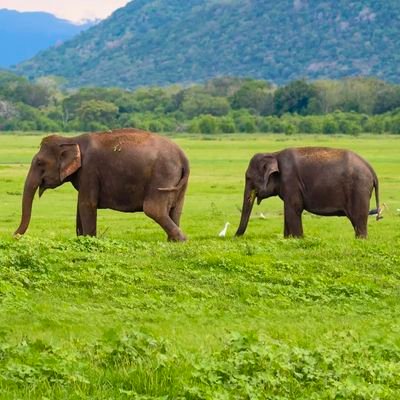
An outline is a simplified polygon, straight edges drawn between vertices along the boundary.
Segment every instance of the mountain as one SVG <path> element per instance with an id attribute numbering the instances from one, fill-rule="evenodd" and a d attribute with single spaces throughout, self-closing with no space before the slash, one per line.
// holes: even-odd
<path id="1" fill-rule="evenodd" d="M 72 38 L 93 24 L 77 25 L 65 20 L 59 19 L 50 14 L 41 12 L 21 12 L 5 9 L 0 9 L 0 67 L 8 67 L 30 58 L 40 51 L 48 48 L 54 45 L 58 45 L 67 40 Z"/>
<path id="2" fill-rule="evenodd" d="M 51 74 L 66 77 L 71 87 L 88 85 L 107 86 L 117 86 L 132 88 L 143 85 L 162 85 L 203 81 L 216 76 L 248 76 L 265 79 L 280 84 L 299 78 L 338 78 L 357 75 L 372 76 L 395 82 L 400 82 L 400 1 L 395 0 L 198 0 L 133 0 L 107 19 L 66 43 L 43 52 L 32 59 L 19 65 L 16 70 L 30 78 Z"/>

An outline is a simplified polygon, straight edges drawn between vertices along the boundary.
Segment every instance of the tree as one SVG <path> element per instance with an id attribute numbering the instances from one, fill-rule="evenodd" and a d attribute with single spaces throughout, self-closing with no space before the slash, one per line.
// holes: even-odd
<path id="1" fill-rule="evenodd" d="M 234 77 L 219 77 L 213 79 L 209 81 L 205 84 L 205 91 L 209 94 L 213 96 L 230 97 L 234 95 L 242 86 L 246 79 Z"/>
<path id="2" fill-rule="evenodd" d="M 379 91 L 376 95 L 375 102 L 372 112 L 375 114 L 380 114 L 400 108 L 400 86 L 396 85 L 387 85 Z"/>
<path id="3" fill-rule="evenodd" d="M 271 104 L 272 93 L 272 87 L 268 82 L 259 80 L 246 80 L 244 84 L 235 93 L 231 98 L 231 105 L 233 109 L 248 109 L 259 114 L 267 114 L 268 105 Z"/>
<path id="4" fill-rule="evenodd" d="M 209 115 L 204 115 L 198 118 L 198 126 L 199 130 L 201 133 L 210 134 L 216 133 L 218 128 L 217 119 L 216 117 Z"/>
<path id="5" fill-rule="evenodd" d="M 158 110 L 163 113 L 168 106 L 170 102 L 171 97 L 164 89 L 160 88 L 140 88 L 131 94 L 132 100 L 136 103 L 137 109 L 136 111 L 143 112 L 148 112 L 146 111 L 154 112 Z"/>
<path id="6" fill-rule="evenodd" d="M 330 113 L 339 110 L 345 112 L 356 112 L 369 114 L 374 113 L 381 113 L 393 109 L 397 100 L 394 100 L 396 96 L 395 91 L 391 91 L 393 86 L 374 78 L 364 78 L 358 77 L 356 78 L 348 78 L 336 81 L 318 81 L 314 84 L 319 93 L 321 108 L 322 113 Z"/>
<path id="7" fill-rule="evenodd" d="M 38 108 L 43 106 L 47 106 L 50 102 L 51 94 L 47 87 L 42 85 L 31 84 L 27 81 L 20 81 L 11 87 L 11 93 L 9 93 L 9 98 L 16 102 L 21 102 L 33 107 Z"/>
<path id="8" fill-rule="evenodd" d="M 298 80 L 290 83 L 286 86 L 280 88 L 275 92 L 274 97 L 275 110 L 278 115 L 282 115 L 285 113 L 297 113 L 301 115 L 306 115 L 310 112 L 309 108 L 311 100 L 313 100 L 313 112 L 316 112 L 317 104 L 319 103 L 318 98 L 318 92 L 316 88 L 313 84 L 310 84 L 303 80 Z"/>
<path id="9" fill-rule="evenodd" d="M 3 118 L 4 120 L 8 120 L 18 115 L 18 112 L 15 106 L 11 103 L 7 101 L 1 101 L 0 99 L 0 118 Z"/>
<path id="10" fill-rule="evenodd" d="M 326 117 L 328 118 L 324 118 L 323 124 L 322 126 L 322 130 L 324 134 L 333 134 L 338 133 L 339 129 L 337 124 L 335 120 L 331 117 Z"/>
<path id="11" fill-rule="evenodd" d="M 319 118 L 320 117 L 308 116 L 301 118 L 301 119 L 298 126 L 298 131 L 301 133 L 319 133 L 322 131 L 322 127 L 318 120 L 315 118 Z"/>
<path id="12" fill-rule="evenodd" d="M 234 133 L 236 130 L 235 123 L 232 117 L 227 116 L 225 117 L 219 118 L 218 125 L 218 130 L 222 132 L 223 133 Z"/>
<path id="13" fill-rule="evenodd" d="M 77 113 L 78 117 L 82 125 L 83 129 L 90 130 L 103 124 L 106 127 L 112 127 L 118 112 L 118 108 L 112 103 L 107 102 L 99 100 L 91 100 L 83 102 Z"/>
<path id="14" fill-rule="evenodd" d="M 221 116 L 225 115 L 229 112 L 230 108 L 229 103 L 227 99 L 222 97 L 214 97 L 210 95 L 203 93 L 192 93 L 192 95 L 187 95 L 181 104 L 181 108 L 184 113 L 188 118 L 192 118 L 199 115 L 206 114 L 217 116 Z"/>

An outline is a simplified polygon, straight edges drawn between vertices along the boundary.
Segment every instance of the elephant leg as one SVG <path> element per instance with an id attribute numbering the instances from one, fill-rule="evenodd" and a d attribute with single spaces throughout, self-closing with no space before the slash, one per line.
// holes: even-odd
<path id="1" fill-rule="evenodd" d="M 355 233 L 357 238 L 359 238 L 366 239 L 368 235 L 367 226 L 367 219 L 366 217 L 364 222 L 363 220 L 357 222 L 356 226 L 355 227 Z"/>
<path id="2" fill-rule="evenodd" d="M 369 207 L 369 198 L 368 194 L 362 195 L 363 193 L 359 191 L 355 191 L 352 196 L 352 200 L 346 212 L 347 216 L 350 220 L 354 229 L 356 238 L 367 238 L 367 230 Z"/>
<path id="3" fill-rule="evenodd" d="M 153 201 L 145 201 L 143 208 L 144 213 L 151 218 L 162 227 L 165 232 L 167 233 L 169 241 L 185 241 L 186 237 L 177 225 L 171 218 L 168 214 L 166 207 L 160 206 L 159 202 Z"/>
<path id="4" fill-rule="evenodd" d="M 368 232 L 367 223 L 368 225 L 368 207 L 364 210 L 360 210 L 354 211 L 347 216 L 350 220 L 354 229 L 355 233 L 355 237 L 363 239 L 367 238 Z"/>
<path id="5" fill-rule="evenodd" d="M 98 182 L 94 180 L 91 176 L 85 176 L 81 178 L 79 191 L 78 196 L 77 223 L 77 233 L 79 225 L 81 226 L 80 233 L 81 231 L 81 235 L 88 236 L 96 236 L 97 230 L 97 216 L 98 194 Z M 78 223 L 78 216 L 80 221 Z"/>
<path id="6" fill-rule="evenodd" d="M 85 195 L 80 190 L 78 197 L 78 212 L 80 219 L 82 227 L 82 235 L 89 236 L 96 236 L 97 226 L 97 201 L 93 200 L 90 200 L 89 196 Z"/>
<path id="7" fill-rule="evenodd" d="M 367 238 L 368 233 L 367 230 L 367 226 L 368 214 L 366 215 L 360 215 L 358 213 L 354 214 L 348 215 L 351 222 L 355 232 L 355 237 L 363 239 Z"/>
<path id="8" fill-rule="evenodd" d="M 170 209 L 169 215 L 173 222 L 179 227 L 180 225 L 180 220 L 184 203 L 185 188 L 179 194 L 176 203 L 174 207 Z"/>
<path id="9" fill-rule="evenodd" d="M 76 220 L 76 232 L 77 236 L 79 236 L 83 234 L 82 222 L 81 219 L 79 211 L 79 203 L 77 207 Z"/>
<path id="10" fill-rule="evenodd" d="M 285 202 L 284 207 L 284 238 L 291 237 L 303 237 L 302 216 L 302 208 L 295 206 L 291 204 L 290 205 Z"/>
<path id="11" fill-rule="evenodd" d="M 79 206 L 79 211 L 82 227 L 82 235 L 89 236 L 96 236 L 97 230 L 97 207 L 93 207 L 92 205 L 88 205 L 82 202 Z"/>
<path id="12" fill-rule="evenodd" d="M 288 224 L 286 218 L 284 218 L 284 236 L 285 238 L 291 236 L 289 235 L 289 231 Z"/>

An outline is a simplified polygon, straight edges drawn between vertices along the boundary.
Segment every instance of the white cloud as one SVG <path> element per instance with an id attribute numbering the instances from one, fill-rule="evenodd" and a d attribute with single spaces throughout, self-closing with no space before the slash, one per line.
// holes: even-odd
<path id="1" fill-rule="evenodd" d="M 87 19 L 104 18 L 108 16 L 118 8 L 122 7 L 128 3 L 128 0 L 70 0 L 66 1 L 54 0 L 0 0 L 0 9 L 4 8 L 21 11 L 44 11 L 49 12 L 59 17 L 77 22 Z"/>

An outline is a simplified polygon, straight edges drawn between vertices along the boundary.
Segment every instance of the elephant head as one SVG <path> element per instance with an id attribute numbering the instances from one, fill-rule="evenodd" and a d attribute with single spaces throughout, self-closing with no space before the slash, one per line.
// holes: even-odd
<path id="1" fill-rule="evenodd" d="M 276 152 L 271 154 L 256 154 L 251 160 L 246 172 L 243 205 L 241 212 L 241 220 L 235 236 L 240 236 L 245 233 L 253 206 L 255 200 L 257 197 L 257 204 L 260 204 L 263 199 L 280 194 L 279 193 L 280 183 L 280 177 L 278 161 Z"/>
<path id="2" fill-rule="evenodd" d="M 28 227 L 30 221 L 33 199 L 38 188 L 40 197 L 46 189 L 55 188 L 59 186 L 70 179 L 71 175 L 75 173 L 81 166 L 81 153 L 79 145 L 70 141 L 72 140 L 54 135 L 44 138 L 39 151 L 33 158 L 25 183 L 22 204 L 22 213 L 21 222 L 15 234 L 24 234 Z"/>

